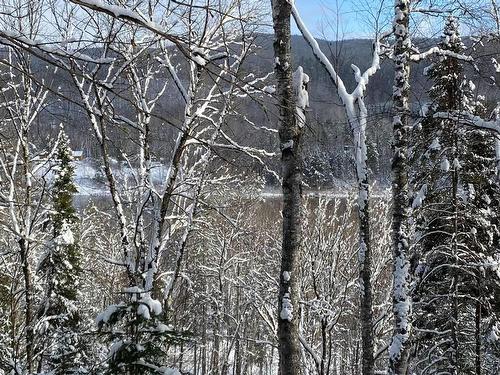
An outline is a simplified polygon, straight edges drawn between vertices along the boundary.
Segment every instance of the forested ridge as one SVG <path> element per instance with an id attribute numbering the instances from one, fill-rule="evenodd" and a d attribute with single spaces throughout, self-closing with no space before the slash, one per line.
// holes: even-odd
<path id="1" fill-rule="evenodd" d="M 292 35 L 292 53 L 297 65 L 302 66 L 312 76 L 309 90 L 311 97 L 309 110 L 311 114 L 304 140 L 307 144 L 305 182 L 313 188 L 329 188 L 354 179 L 352 164 L 352 141 L 342 105 L 336 97 L 332 97 L 327 74 L 315 58 L 301 36 Z M 370 90 L 366 98 L 369 112 L 368 130 L 370 134 L 369 145 L 371 152 L 371 169 L 380 184 L 386 186 L 390 178 L 391 138 L 384 136 L 390 129 L 393 65 L 388 61 L 383 61 L 379 72 L 370 81 Z M 49 103 L 36 125 L 36 131 L 40 136 L 32 141 L 43 144 L 46 136 L 55 137 L 61 120 L 65 121 L 65 131 L 70 136 L 72 149 L 82 151 L 90 163 L 98 162 L 99 150 L 88 130 L 89 125 L 83 110 L 72 103 L 58 101 Z M 361 39 L 333 42 L 319 41 L 322 48 L 329 52 L 329 59 L 336 60 L 349 88 L 356 83 L 351 73 L 350 62 L 362 66 L 370 58 L 371 40 Z M 490 108 L 494 107 L 498 93 L 491 86 L 491 77 L 497 75 L 492 65 L 483 63 L 498 48 L 495 40 L 479 44 L 465 38 L 471 56 L 479 56 L 478 64 L 485 64 L 478 73 L 471 64 L 465 67 L 478 88 L 477 93 L 487 97 L 485 105 Z M 262 75 L 269 73 L 268 65 L 272 62 L 272 34 L 256 34 L 255 43 L 259 46 L 243 63 L 243 69 Z M 159 162 L 170 159 L 174 140 L 172 127 L 164 128 L 160 119 L 152 119 L 152 130 L 155 134 L 151 146 L 154 159 Z M 424 61 L 417 64 L 412 72 L 412 110 L 415 118 L 420 117 L 420 109 L 428 100 L 429 81 L 422 73 L 429 63 Z M 59 70 L 54 73 L 44 60 L 33 58 L 33 69 L 42 74 L 54 90 L 70 96 L 75 95 L 76 91 L 67 75 Z M 243 112 L 249 113 L 254 121 L 262 123 L 273 129 L 277 128 L 276 120 L 267 117 L 265 112 L 246 99 L 239 105 Z M 124 161 L 120 152 L 135 153 L 127 139 L 127 131 L 114 131 L 114 141 L 120 148 L 111 146 L 110 153 L 115 160 Z M 162 110 L 175 119 L 181 115 L 179 102 L 177 98 L 166 93 L 159 100 Z M 264 145 L 275 150 L 278 146 L 276 138 L 265 134 L 253 134 L 251 138 L 253 146 Z M 228 119 L 233 122 L 232 127 L 240 139 L 248 136 L 248 127 L 242 125 L 238 119 Z M 182 81 L 187 80 L 182 55 L 171 58 L 181 65 L 179 76 Z M 171 91 L 174 87 L 168 75 L 160 75 L 154 85 L 160 85 L 164 81 Z M 420 40 L 415 42 L 423 48 L 434 45 L 438 39 Z M 272 175 L 265 174 L 268 185 L 273 188 L 279 183 Z M 131 113 L 131 107 L 124 104 L 122 109 L 127 115 Z M 278 172 L 279 166 L 277 162 L 270 161 L 273 169 Z M 88 49 L 87 54 L 99 54 L 97 50 Z M 266 101 L 263 106 L 271 106 Z"/>

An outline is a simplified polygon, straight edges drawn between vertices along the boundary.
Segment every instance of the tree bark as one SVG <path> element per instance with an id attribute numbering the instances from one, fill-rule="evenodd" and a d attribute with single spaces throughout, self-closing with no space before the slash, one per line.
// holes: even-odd
<path id="1" fill-rule="evenodd" d="M 358 188 L 358 208 L 359 230 L 359 270 L 360 294 L 360 315 L 362 346 L 362 375 L 374 375 L 374 351 L 373 328 L 372 285 L 371 281 L 372 269 L 372 257 L 370 227 L 370 191 L 369 187 L 365 132 L 364 127 L 360 127 L 360 129 L 355 131 L 355 136 Z"/>
<path id="2" fill-rule="evenodd" d="M 458 140 L 458 132 L 457 125 L 455 122 L 453 125 L 453 149 L 452 147 L 453 156 L 452 187 L 453 224 L 452 241 L 452 262 L 455 267 L 451 268 L 452 282 L 452 310 L 451 335 L 453 344 L 452 349 L 451 364 L 455 371 L 458 371 L 460 365 L 459 357 L 460 353 L 459 344 L 459 300 L 458 302 L 459 292 L 458 286 L 460 282 L 457 270 L 458 264 L 458 236 L 459 232 L 458 223 L 459 216 L 458 207 L 458 184 L 459 180 L 458 171 L 454 161 L 457 160 Z"/>
<path id="3" fill-rule="evenodd" d="M 292 84 L 292 76 L 290 24 L 291 6 L 290 2 L 286 0 L 272 0 L 273 18 L 273 23 L 275 35 L 274 45 L 275 59 L 275 72 L 277 80 L 277 92 L 280 102 L 280 127 L 279 134 L 282 153 L 281 160 L 282 168 L 283 214 L 283 235 L 278 310 L 278 316 L 279 366 L 281 375 L 297 375 L 302 373 L 301 368 L 297 311 L 298 307 L 297 289 L 298 261 L 301 238 L 302 172 L 301 137 L 302 132 L 295 115 L 295 102 Z"/>
<path id="4" fill-rule="evenodd" d="M 389 352 L 389 365 L 388 374 L 406 374 L 409 351 L 408 342 L 410 331 L 411 302 L 409 294 L 409 264 L 408 257 L 409 243 L 408 224 L 410 209 L 408 182 L 408 141 L 409 87 L 410 63 L 409 59 L 411 43 L 408 31 L 410 8 L 409 10 L 410 0 L 395 0 L 394 32 L 396 40 L 394 49 L 395 73 L 393 92 L 393 158 L 391 167 L 392 171 L 393 217 L 392 225 L 393 245 L 393 296 L 394 330 Z"/>
<path id="5" fill-rule="evenodd" d="M 26 354 L 26 369 L 29 375 L 32 373 L 35 367 L 34 358 L 34 353 L 35 343 L 34 345 L 35 334 L 33 324 L 33 310 L 34 312 L 32 274 L 30 262 L 30 243 L 27 238 L 31 235 L 31 226 L 32 186 L 30 164 L 29 140 L 28 125 L 23 124 L 21 128 L 21 141 L 23 164 L 23 168 L 25 188 L 24 207 L 24 218 L 23 231 L 26 238 L 20 238 L 18 241 L 20 252 L 25 291 L 25 333 L 26 340 L 25 344 Z M 24 123 L 28 124 L 26 118 Z"/>
<path id="6" fill-rule="evenodd" d="M 20 249 L 20 256 L 22 265 L 22 269 L 25 287 L 25 322 L 26 342 L 25 346 L 26 352 L 26 369 L 29 375 L 33 372 L 34 364 L 33 357 L 34 335 L 33 324 L 32 320 L 33 316 L 33 306 L 32 283 L 32 279 L 31 268 L 29 262 L 27 241 L 23 238 L 18 241 Z"/>
<path id="7" fill-rule="evenodd" d="M 481 375 L 481 302 L 480 300 L 476 302 L 475 323 L 475 375 Z"/>
<path id="8" fill-rule="evenodd" d="M 496 134 L 494 135 L 495 139 L 495 158 L 496 176 L 498 181 L 500 181 L 500 134 Z M 497 103 L 497 107 L 495 110 L 495 114 L 494 118 L 496 121 L 500 121 L 500 102 Z M 500 82 L 500 79 L 499 81 L 496 82 Z"/>

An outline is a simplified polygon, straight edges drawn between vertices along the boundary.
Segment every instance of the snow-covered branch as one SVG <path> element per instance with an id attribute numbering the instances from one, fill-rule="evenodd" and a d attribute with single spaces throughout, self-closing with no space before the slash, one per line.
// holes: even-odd
<path id="1" fill-rule="evenodd" d="M 424 52 L 420 53 L 410 54 L 410 60 L 414 62 L 420 61 L 432 55 L 445 56 L 450 57 L 461 60 L 470 62 L 474 61 L 473 57 L 469 55 L 460 54 L 449 50 L 445 50 L 439 47 L 435 46 Z"/>
<path id="2" fill-rule="evenodd" d="M 31 39 L 17 32 L 13 32 L 8 30 L 0 30 L 0 43 L 9 46 L 16 46 L 26 50 L 35 49 L 46 54 L 83 61 L 83 62 L 99 64 L 111 64 L 115 59 L 113 58 L 95 58 L 81 52 L 64 49 L 61 45 L 50 45 L 43 41 Z"/>
<path id="3" fill-rule="evenodd" d="M 304 38 L 312 49 L 313 53 L 328 72 L 330 77 L 337 89 L 337 92 L 343 103 L 347 107 L 352 107 L 355 100 L 364 96 L 369 79 L 380 68 L 381 38 L 387 36 L 387 34 L 383 34 L 375 39 L 374 44 L 374 50 L 372 56 L 372 60 L 369 68 L 362 74 L 357 66 L 353 65 L 352 66 L 358 84 L 352 93 L 348 93 L 344 83 L 332 64 L 321 49 L 318 43 L 312 35 L 303 21 L 298 10 L 294 4 L 292 7 L 292 13 L 295 21 Z"/>
<path id="4" fill-rule="evenodd" d="M 433 115 L 434 118 L 446 119 L 481 129 L 492 131 L 499 135 L 500 135 L 500 120 L 495 120 L 487 121 L 478 116 L 467 113 L 457 112 L 438 112 Z"/>
<path id="5" fill-rule="evenodd" d="M 71 2 L 93 10 L 107 14 L 115 18 L 125 20 L 141 26 L 170 41 L 178 46 L 182 46 L 180 38 L 168 32 L 160 25 L 149 19 L 139 11 L 134 11 L 124 7 L 108 4 L 98 0 L 70 0 Z"/>

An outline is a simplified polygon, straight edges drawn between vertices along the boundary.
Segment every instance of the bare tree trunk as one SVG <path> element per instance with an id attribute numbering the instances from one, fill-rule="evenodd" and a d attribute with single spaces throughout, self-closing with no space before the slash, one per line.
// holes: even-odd
<path id="1" fill-rule="evenodd" d="M 393 220 L 392 224 L 393 246 L 393 296 L 394 330 L 389 350 L 389 365 L 388 374 L 395 374 L 402 375 L 406 373 L 409 352 L 408 343 L 410 328 L 409 316 L 411 312 L 411 303 L 409 295 L 409 265 L 408 256 L 409 244 L 408 221 L 410 212 L 408 186 L 408 141 L 407 137 L 409 104 L 409 82 L 410 64 L 409 57 L 411 44 L 408 30 L 409 24 L 410 0 L 395 0 L 395 15 L 394 30 L 396 41 L 394 49 L 395 69 L 395 74 L 393 92 L 393 137 L 394 137 L 392 166 Z"/>
<path id="2" fill-rule="evenodd" d="M 359 341 L 356 340 L 355 355 L 354 361 L 353 362 L 351 366 L 352 372 L 353 375 L 355 375 L 359 374 L 359 365 L 358 367 L 359 361 Z"/>
<path id="3" fill-rule="evenodd" d="M 279 133 L 282 152 L 283 227 L 282 253 L 280 279 L 278 310 L 278 333 L 280 364 L 280 375 L 292 375 L 301 374 L 299 338 L 297 312 L 293 312 L 293 308 L 297 309 L 297 293 L 298 259 L 300 247 L 301 235 L 302 171 L 301 138 L 302 131 L 295 116 L 295 103 L 292 85 L 292 69 L 290 47 L 291 42 L 290 27 L 291 3 L 286 0 L 272 0 L 273 16 L 273 23 L 275 35 L 274 47 L 275 57 L 275 70 L 277 81 L 277 93 L 280 100 L 280 110 L 281 120 Z"/>
<path id="4" fill-rule="evenodd" d="M 25 346 L 26 352 L 26 369 L 29 375 L 33 372 L 34 363 L 33 362 L 33 348 L 34 334 L 32 321 L 33 315 L 32 281 L 31 268 L 29 264 L 27 241 L 24 238 L 19 240 L 20 252 L 25 291 L 25 322 L 26 342 Z"/>
<path id="5" fill-rule="evenodd" d="M 365 245 L 364 254 L 364 258 L 360 263 L 361 268 L 360 273 L 360 279 L 362 280 L 361 303 L 361 323 L 362 329 L 361 333 L 362 341 L 362 375 L 374 375 L 374 357 L 373 328 L 372 297 L 371 274 L 372 260 L 370 240 L 369 223 L 368 224 L 369 218 L 365 213 L 365 216 L 360 217 L 360 227 L 361 246 Z"/>
<path id="6" fill-rule="evenodd" d="M 500 134 L 496 134 L 494 135 L 495 139 L 495 159 L 496 175 L 499 182 L 500 180 Z M 496 108 L 494 112 L 494 116 L 493 120 L 500 121 L 500 102 L 498 102 Z M 500 76 L 499 79 L 497 82 L 500 82 Z"/>
<path id="7" fill-rule="evenodd" d="M 475 324 L 475 375 L 481 375 L 481 300 L 476 301 Z"/>
<path id="8" fill-rule="evenodd" d="M 453 344 L 451 361 L 454 373 L 457 373 L 459 368 L 459 340 L 458 336 L 459 312 L 459 306 L 458 302 L 459 294 L 458 286 L 460 282 L 458 273 L 456 268 L 458 265 L 458 235 L 459 231 L 458 224 L 458 172 L 455 162 L 453 162 L 452 179 L 452 194 L 453 216 L 452 250 L 453 258 L 451 262 L 456 266 L 451 269 L 452 279 L 452 300 L 452 312 L 451 335 Z M 453 161 L 457 160 L 458 138 L 458 132 L 457 125 L 456 122 L 453 126 Z"/>
<path id="9" fill-rule="evenodd" d="M 242 375 L 242 368 L 241 364 L 242 360 L 241 345 L 240 328 L 238 325 L 235 339 L 236 340 L 235 345 L 235 355 L 234 353 L 235 360 L 234 371 L 234 375 Z M 238 318 L 244 320 L 241 317 L 241 293 L 240 286 L 236 286 L 236 315 Z M 239 263 L 237 266 L 237 276 L 239 280 L 241 271 L 240 264 Z M 244 324 L 243 322 L 240 324 Z"/>
<path id="10" fill-rule="evenodd" d="M 374 46 L 371 67 L 363 73 L 364 80 L 357 79 L 358 85 L 352 93 L 348 92 L 343 81 L 307 29 L 296 8 L 292 7 L 294 17 L 299 29 L 312 49 L 313 53 L 327 70 L 341 100 L 345 110 L 349 124 L 353 133 L 355 158 L 356 162 L 356 174 L 358 186 L 359 248 L 360 313 L 362 344 L 362 375 L 374 375 L 373 326 L 371 272 L 372 261 L 370 240 L 369 182 L 367 161 L 366 130 L 368 112 L 363 98 L 369 78 L 378 70 L 380 58 L 380 41 L 377 36 Z M 361 75 L 359 68 L 353 65 L 356 74 Z"/>
<path id="11" fill-rule="evenodd" d="M 355 132 L 358 188 L 358 207 L 359 229 L 359 266 L 360 296 L 360 303 L 362 350 L 362 375 L 374 375 L 374 354 L 373 331 L 372 286 L 371 280 L 372 270 L 372 257 L 370 231 L 370 193 L 369 188 L 365 133 L 363 127 Z"/>
<path id="12" fill-rule="evenodd" d="M 193 367 L 193 374 L 196 375 L 198 374 L 198 363 L 197 350 L 197 346 L 195 341 L 194 346 L 194 350 Z"/>
<path id="13" fill-rule="evenodd" d="M 320 371 L 320 375 L 326 375 L 325 368 L 327 357 L 327 319 L 323 317 L 321 320 L 321 340 L 322 338 L 321 345 L 321 356 Z"/>
<path id="14" fill-rule="evenodd" d="M 202 337 L 201 358 L 201 373 L 206 375 L 207 371 L 207 326 L 206 313 L 206 309 L 204 305 L 203 308 L 203 314 L 204 320 Z"/>
<path id="15" fill-rule="evenodd" d="M 25 323 L 26 341 L 25 345 L 26 351 L 26 369 L 29 375 L 34 371 L 34 341 L 35 335 L 33 327 L 33 294 L 32 275 L 29 254 L 29 250 L 30 244 L 27 238 L 31 235 L 31 224 L 32 186 L 30 166 L 29 140 L 28 135 L 28 125 L 22 125 L 21 130 L 22 143 L 21 141 L 23 164 L 23 169 L 25 185 L 25 193 L 24 202 L 25 208 L 23 230 L 25 238 L 21 238 L 18 242 L 20 249 L 20 256 L 21 260 L 25 291 Z"/>
<path id="16" fill-rule="evenodd" d="M 495 162 L 496 166 L 496 170 L 497 178 L 500 182 L 500 135 L 496 135 L 495 138 L 495 148 L 496 160 Z"/>
<path id="17" fill-rule="evenodd" d="M 215 318 L 216 320 L 213 335 L 214 335 L 214 339 L 212 351 L 211 373 L 215 375 L 219 375 L 220 373 L 219 369 L 220 365 L 220 353 L 221 349 L 220 338 L 220 312 L 218 306 L 216 306 L 216 311 Z"/>

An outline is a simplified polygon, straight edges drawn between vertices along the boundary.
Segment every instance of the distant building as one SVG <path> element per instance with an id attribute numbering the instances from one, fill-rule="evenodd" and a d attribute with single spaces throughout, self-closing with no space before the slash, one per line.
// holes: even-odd
<path id="1" fill-rule="evenodd" d="M 74 160 L 82 160 L 84 159 L 83 152 L 84 151 L 78 150 L 74 150 L 76 151 L 72 151 L 72 155 Z"/>

